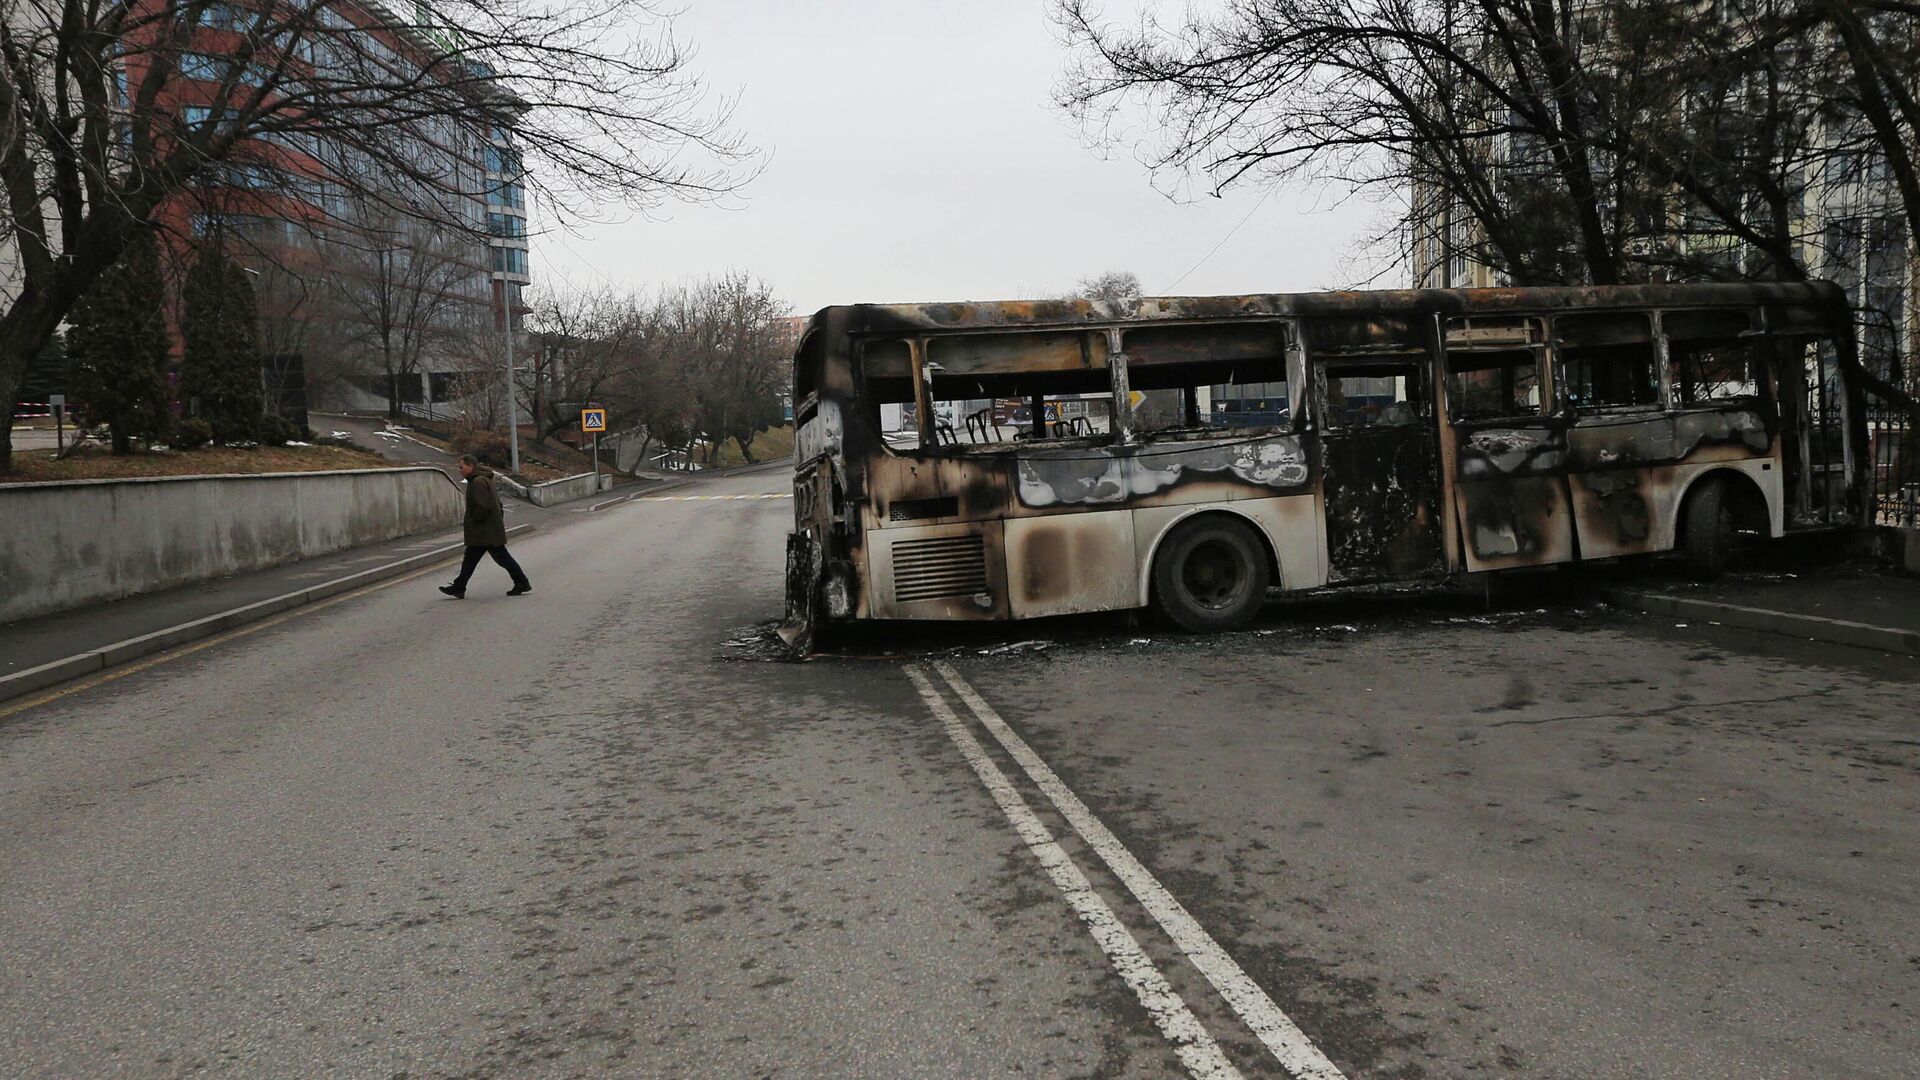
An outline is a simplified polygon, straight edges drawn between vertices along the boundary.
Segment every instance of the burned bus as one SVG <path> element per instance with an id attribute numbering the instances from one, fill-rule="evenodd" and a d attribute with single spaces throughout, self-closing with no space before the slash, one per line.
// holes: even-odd
<path id="1" fill-rule="evenodd" d="M 788 641 L 805 645 L 818 627 L 840 620 L 999 620 L 1148 607 L 1189 631 L 1229 629 L 1251 619 L 1269 592 L 1678 552 L 1705 575 L 1719 571 L 1739 533 L 1761 536 L 1858 519 L 1861 509 L 1852 325 L 1843 293 L 1822 283 L 1351 292 L 1082 301 L 833 306 L 812 317 L 795 355 L 795 530 L 788 540 Z"/>

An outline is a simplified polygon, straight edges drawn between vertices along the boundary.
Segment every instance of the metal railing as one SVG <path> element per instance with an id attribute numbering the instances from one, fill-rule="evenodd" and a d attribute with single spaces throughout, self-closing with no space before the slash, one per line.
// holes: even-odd
<path id="1" fill-rule="evenodd" d="M 1875 403 L 1867 409 L 1868 448 L 1871 465 L 1871 491 L 1873 515 L 1876 524 L 1911 528 L 1920 527 L 1920 424 L 1905 410 Z"/>

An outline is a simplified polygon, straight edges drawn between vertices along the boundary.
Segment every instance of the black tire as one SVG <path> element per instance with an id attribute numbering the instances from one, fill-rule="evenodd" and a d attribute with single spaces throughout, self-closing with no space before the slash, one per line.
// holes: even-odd
<path id="1" fill-rule="evenodd" d="M 1732 559 L 1736 538 L 1731 491 L 1724 480 L 1711 479 L 1704 482 L 1688 499 L 1684 513 L 1682 542 L 1687 566 L 1694 576 L 1703 580 L 1715 579 L 1724 572 Z"/>
<path id="2" fill-rule="evenodd" d="M 1175 625 L 1189 632 L 1206 633 L 1235 629 L 1248 623 L 1263 606 L 1271 576 L 1265 552 L 1252 527 L 1238 517 L 1209 515 L 1179 525 L 1162 543 L 1154 560 L 1152 596 L 1155 608 Z"/>

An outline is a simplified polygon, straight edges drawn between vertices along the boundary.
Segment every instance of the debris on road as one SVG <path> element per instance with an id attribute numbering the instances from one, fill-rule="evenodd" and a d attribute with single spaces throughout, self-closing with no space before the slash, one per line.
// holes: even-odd
<path id="1" fill-rule="evenodd" d="M 1052 647 L 1052 643 L 1047 641 L 1035 639 L 979 650 L 979 655 L 986 656 L 992 656 L 1003 655 L 1020 652 L 1038 652 Z"/>

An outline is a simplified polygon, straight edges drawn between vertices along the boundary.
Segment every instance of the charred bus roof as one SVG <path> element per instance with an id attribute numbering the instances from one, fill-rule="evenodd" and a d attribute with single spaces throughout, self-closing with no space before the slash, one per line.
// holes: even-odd
<path id="1" fill-rule="evenodd" d="M 1829 282 L 1807 283 L 1758 283 L 1343 291 L 1200 297 L 1148 297 L 1135 300 L 1060 300 L 838 305 L 820 309 L 809 322 L 808 333 L 830 326 L 841 333 L 862 335 L 1005 329 L 1087 327 L 1152 321 L 1200 321 L 1308 316 L 1364 316 L 1374 314 L 1498 315 L 1580 310 L 1730 305 L 1845 306 L 1845 293 Z"/>

